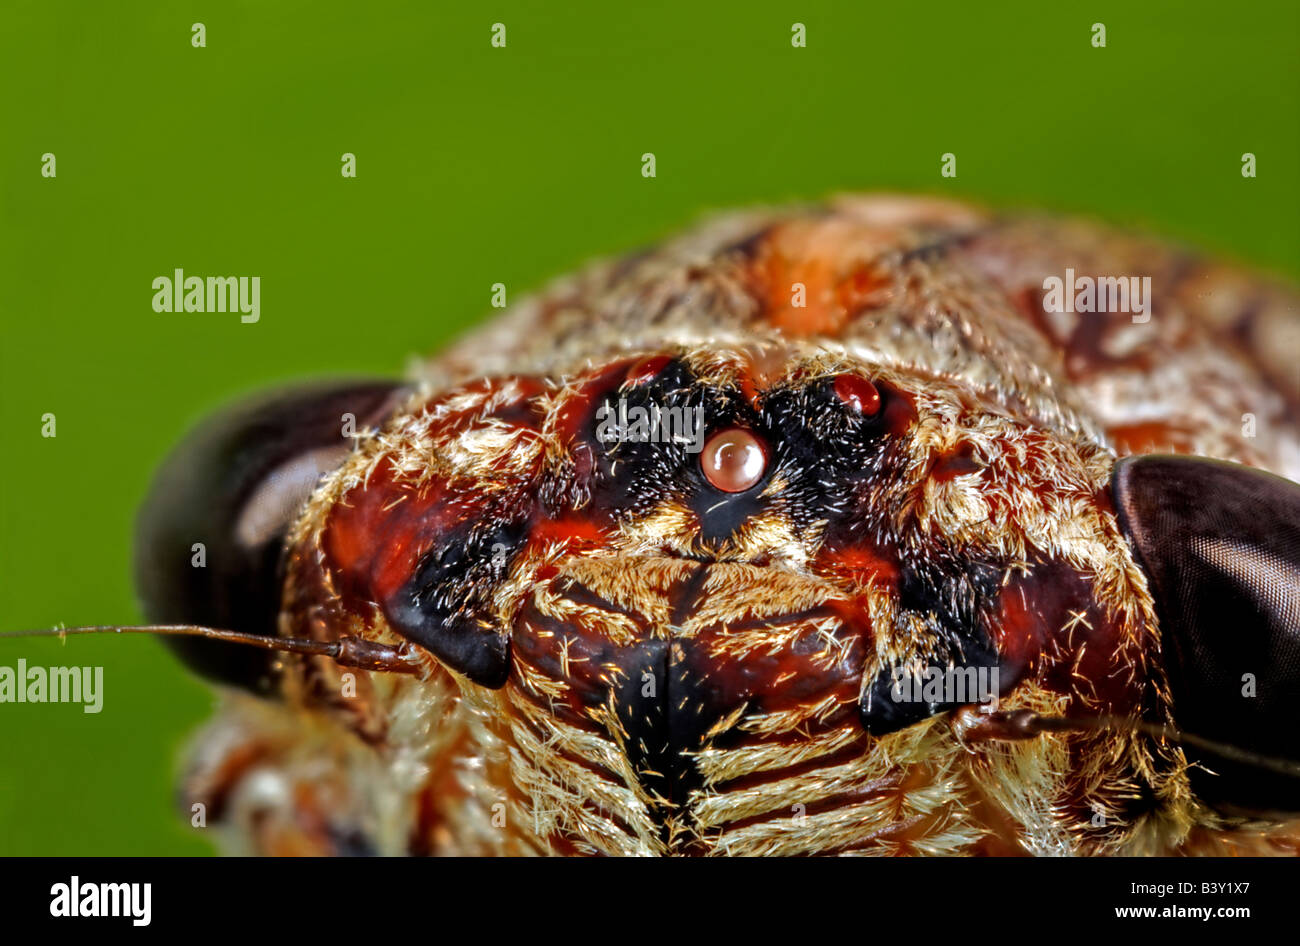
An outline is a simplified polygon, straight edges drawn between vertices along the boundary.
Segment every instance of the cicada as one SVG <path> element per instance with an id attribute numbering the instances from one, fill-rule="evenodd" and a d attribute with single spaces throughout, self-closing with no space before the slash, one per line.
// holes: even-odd
<path id="1" fill-rule="evenodd" d="M 198 429 L 163 466 L 140 518 L 137 573 L 148 619 L 174 628 L 181 657 L 220 686 L 222 706 L 189 753 L 180 796 L 221 832 L 226 850 L 271 854 L 992 855 L 1297 853 L 1300 832 L 1300 453 L 1297 292 L 1282 283 L 1092 223 L 989 211 L 926 198 L 865 196 L 716 217 L 655 249 L 593 266 L 510 308 L 399 382 L 349 382 L 272 395 L 231 409 Z"/>

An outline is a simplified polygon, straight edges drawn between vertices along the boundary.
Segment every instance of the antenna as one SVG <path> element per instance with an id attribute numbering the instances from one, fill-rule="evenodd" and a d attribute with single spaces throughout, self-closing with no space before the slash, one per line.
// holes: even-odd
<path id="1" fill-rule="evenodd" d="M 273 651 L 329 657 L 342 666 L 353 667 L 372 671 L 415 674 L 421 672 L 424 664 L 406 641 L 394 646 L 353 636 L 346 636 L 334 641 L 321 641 L 299 638 L 274 637 L 189 624 L 161 624 L 157 625 L 102 625 L 1 632 L 0 639 L 64 637 L 71 635 L 123 633 L 169 636 L 200 637 Z"/>
<path id="2" fill-rule="evenodd" d="M 1146 734 L 1158 740 L 1191 747 L 1217 756 L 1224 759 L 1254 766 L 1294 778 L 1300 778 L 1300 762 L 1267 756 L 1180 730 L 1175 727 L 1157 724 L 1127 717 L 1103 715 L 1086 717 L 1052 716 L 1039 715 L 1027 709 L 1005 714 L 1004 721 L 1008 728 L 1008 738 L 1030 738 L 1046 732 L 1119 730 Z"/>

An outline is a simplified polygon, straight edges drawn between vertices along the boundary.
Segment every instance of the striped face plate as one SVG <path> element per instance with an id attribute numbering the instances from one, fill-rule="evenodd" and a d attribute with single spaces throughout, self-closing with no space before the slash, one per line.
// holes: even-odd
<path id="1" fill-rule="evenodd" d="M 702 846 L 701 833 L 722 826 L 710 797 L 743 790 L 737 777 L 754 779 L 812 757 L 808 746 L 859 751 L 858 696 L 871 640 L 868 628 L 841 616 L 845 601 L 832 585 L 738 563 L 703 563 L 677 559 L 609 560 L 574 558 L 562 563 L 555 576 L 537 586 L 516 621 L 512 638 L 515 672 L 508 695 L 516 726 L 553 734 L 528 760 L 536 779 L 571 785 L 575 796 L 563 807 L 575 812 L 580 798 L 606 799 L 606 805 L 582 810 L 594 832 L 604 819 L 650 851 Z M 619 762 L 611 768 L 601 762 L 612 754 Z M 600 748 L 595 754 L 585 751 L 593 739 Z M 568 780 L 553 777 L 571 766 Z M 628 583 L 629 569 L 639 578 Z"/>

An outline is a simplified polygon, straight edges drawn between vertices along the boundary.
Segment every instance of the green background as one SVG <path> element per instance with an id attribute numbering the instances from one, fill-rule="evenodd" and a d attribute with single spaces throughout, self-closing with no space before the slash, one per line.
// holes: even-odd
<path id="1" fill-rule="evenodd" d="M 130 573 L 132 518 L 155 465 L 190 423 L 240 393 L 308 375 L 400 374 L 409 356 L 433 350 L 486 315 L 491 283 L 506 282 L 513 298 L 593 257 L 650 243 L 711 209 L 863 189 L 901 189 L 1084 213 L 1152 230 L 1293 277 L 1300 275 L 1300 14 L 1296 3 L 954 3 L 597 3 L 5 2 L 0 25 L 0 614 L 0 629 L 138 620 Z M 207 853 L 212 846 L 174 812 L 173 781 L 179 746 L 211 709 L 213 697 L 152 639 L 0 641 L 0 663 L 103 665 L 105 710 L 88 716 L 76 705 L 0 705 L 0 854 Z M 243 325 L 236 314 L 154 314 L 150 281 L 179 267 L 194 275 L 261 275 L 261 322 Z M 958 177 L 940 178 L 941 153 L 956 153 Z M 807 24 L 808 48 L 791 48 L 791 23 Z M 1241 178 L 1241 154 L 1257 154 L 1258 179 Z M 489 46 L 491 23 L 507 24 L 507 48 Z M 656 153 L 658 178 L 641 177 L 640 155 Z M 358 178 L 340 176 L 342 153 L 357 154 Z M 1106 23 L 1107 48 L 1091 48 L 1092 23 Z M 43 413 L 57 414 L 57 438 L 40 437 Z M 57 155 L 57 179 L 39 175 L 44 152 Z M 207 48 L 191 47 L 192 23 L 207 24 Z"/>

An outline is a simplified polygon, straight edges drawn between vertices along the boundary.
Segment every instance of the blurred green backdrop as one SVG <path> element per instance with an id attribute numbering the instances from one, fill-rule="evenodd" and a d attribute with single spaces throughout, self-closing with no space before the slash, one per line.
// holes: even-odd
<path id="1" fill-rule="evenodd" d="M 0 12 L 0 423 L 0 629 L 138 620 L 129 570 L 133 515 L 155 465 L 191 422 L 242 392 L 308 375 L 400 374 L 409 356 L 434 349 L 487 314 L 491 283 L 506 282 L 513 297 L 589 259 L 646 244 L 716 208 L 882 187 L 969 196 L 990 203 L 1084 212 L 1153 230 L 1295 277 L 1300 275 L 1300 5 L 1273 3 L 831 3 L 809 0 L 715 4 L 294 2 L 258 0 L 85 3 L 7 0 Z M 106 703 L 98 716 L 71 705 L 0 705 L 0 854 L 209 853 L 211 845 L 174 812 L 172 786 L 178 749 L 214 701 L 153 639 L 0 641 L 0 663 L 103 665 Z M 237 315 L 153 313 L 151 280 L 180 266 L 193 275 L 261 275 L 261 321 L 242 325 Z M 940 178 L 941 153 L 957 155 L 957 178 Z M 1257 154 L 1258 178 L 1242 179 L 1241 154 Z M 656 153 L 658 178 L 641 177 L 640 155 Z M 342 153 L 357 155 L 357 179 L 340 176 Z M 507 25 L 507 47 L 491 48 L 492 23 Z M 57 178 L 41 177 L 41 155 L 56 154 Z M 57 415 L 57 438 L 41 437 L 41 416 Z M 807 48 L 791 47 L 793 23 L 806 24 Z M 1106 48 L 1091 47 L 1094 22 L 1106 24 Z M 191 46 L 193 23 L 206 24 L 206 48 Z"/>

